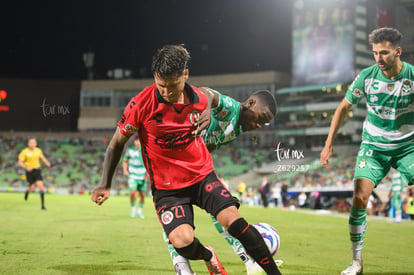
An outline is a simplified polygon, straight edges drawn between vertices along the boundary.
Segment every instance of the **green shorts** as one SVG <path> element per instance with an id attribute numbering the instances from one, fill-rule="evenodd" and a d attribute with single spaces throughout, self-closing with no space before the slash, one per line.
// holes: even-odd
<path id="1" fill-rule="evenodd" d="M 370 180 L 374 184 L 375 188 L 387 174 L 392 166 L 402 174 L 401 175 L 409 185 L 414 185 L 414 143 L 409 144 L 396 149 L 379 149 L 378 147 L 368 144 L 362 143 L 360 147 L 356 161 L 354 179 L 361 178 Z"/>
<path id="2" fill-rule="evenodd" d="M 145 180 L 140 180 L 132 178 L 128 178 L 128 182 L 129 190 L 137 190 L 144 193 L 146 192 L 147 188 Z"/>

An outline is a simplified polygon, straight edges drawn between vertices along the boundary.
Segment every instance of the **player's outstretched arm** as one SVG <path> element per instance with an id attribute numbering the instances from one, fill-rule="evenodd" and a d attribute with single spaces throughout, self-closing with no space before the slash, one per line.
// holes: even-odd
<path id="1" fill-rule="evenodd" d="M 129 138 L 121 133 L 118 126 L 107 148 L 106 152 L 103 167 L 103 171 L 100 184 L 92 191 L 91 200 L 100 205 L 106 200 L 108 199 L 112 182 L 113 175 L 121 157 L 124 147 Z"/>
<path id="2" fill-rule="evenodd" d="M 325 145 L 320 155 L 320 161 L 322 165 L 326 165 L 329 164 L 329 159 L 331 156 L 333 152 L 333 144 L 337 133 L 344 121 L 347 116 L 349 110 L 352 106 L 352 104 L 350 103 L 344 98 L 336 110 L 332 120 L 329 133 L 325 143 Z"/>

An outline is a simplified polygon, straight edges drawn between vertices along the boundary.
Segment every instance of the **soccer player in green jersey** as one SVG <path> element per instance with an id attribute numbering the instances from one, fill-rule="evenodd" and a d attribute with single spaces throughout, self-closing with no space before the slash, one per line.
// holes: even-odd
<path id="1" fill-rule="evenodd" d="M 349 275 L 361 274 L 363 270 L 362 249 L 366 227 L 366 209 L 368 199 L 373 190 L 387 174 L 391 167 L 396 168 L 411 186 L 414 182 L 414 73 L 414 66 L 400 60 L 402 35 L 399 31 L 393 28 L 380 28 L 373 31 L 369 36 L 369 43 L 371 44 L 376 64 L 361 71 L 349 88 L 343 100 L 337 109 L 332 120 L 329 133 L 320 156 L 321 164 L 326 165 L 333 152 L 333 145 L 336 134 L 343 123 L 352 105 L 360 102 L 361 98 L 366 97 L 367 116 L 364 122 L 362 136 L 362 142 L 357 156 L 355 169 L 353 202 L 349 219 L 349 231 L 353 255 L 351 264 L 340 274 Z"/>
<path id="2" fill-rule="evenodd" d="M 137 135 L 134 140 L 134 146 L 126 150 L 123 161 L 123 171 L 124 175 L 128 177 L 128 184 L 130 192 L 130 196 L 131 212 L 130 216 L 135 217 L 144 218 L 142 211 L 145 199 L 145 194 L 147 190 L 145 179 L 146 171 L 143 161 L 140 146 L 140 141 Z M 137 210 L 136 206 L 136 199 L 139 194 L 140 199 Z"/>
<path id="3" fill-rule="evenodd" d="M 203 133 L 203 140 L 210 152 L 220 148 L 222 146 L 232 142 L 244 131 L 250 131 L 259 128 L 264 124 L 269 122 L 276 116 L 277 110 L 277 106 L 275 98 L 269 91 L 265 90 L 255 92 L 243 103 L 239 102 L 228 96 L 220 94 L 219 92 L 203 86 L 200 90 L 206 94 L 211 102 L 211 112 L 210 123 L 205 133 Z M 212 216 L 211 216 L 215 229 L 219 232 L 245 264 L 248 275 L 259 274 L 265 274 L 262 268 L 252 259 L 248 255 L 240 242 L 235 238 Z M 168 247 L 177 275 L 192 275 L 194 274 L 187 259 L 177 253 L 164 232 L 164 239 Z M 280 262 L 276 261 L 277 265 Z"/>

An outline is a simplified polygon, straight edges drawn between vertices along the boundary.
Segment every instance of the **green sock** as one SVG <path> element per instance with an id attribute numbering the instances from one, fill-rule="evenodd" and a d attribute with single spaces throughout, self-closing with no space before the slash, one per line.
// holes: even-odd
<path id="1" fill-rule="evenodd" d="M 364 241 L 364 236 L 366 229 L 366 209 L 356 209 L 351 206 L 351 211 L 349 219 L 349 226 L 350 238 L 352 246 L 353 258 L 355 260 L 362 260 L 362 249 Z"/>

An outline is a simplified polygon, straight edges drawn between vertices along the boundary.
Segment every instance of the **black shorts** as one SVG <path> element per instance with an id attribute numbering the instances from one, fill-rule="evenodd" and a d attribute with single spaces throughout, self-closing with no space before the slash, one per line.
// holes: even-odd
<path id="1" fill-rule="evenodd" d="M 42 181 L 43 179 L 41 173 L 41 169 L 37 168 L 30 171 L 31 172 L 26 171 L 26 177 L 29 184 L 30 185 L 34 184 L 37 181 Z"/>
<path id="2" fill-rule="evenodd" d="M 218 178 L 214 171 L 213 171 L 198 183 L 186 188 L 173 190 L 165 190 L 153 189 L 153 198 L 158 217 L 167 235 L 167 236 L 177 227 L 182 224 L 188 224 L 195 228 L 194 223 L 194 214 L 192 205 L 196 205 L 205 210 L 209 213 L 216 217 L 220 211 L 231 206 L 239 207 L 240 205 L 239 200 L 231 195 L 231 194 Z"/>

